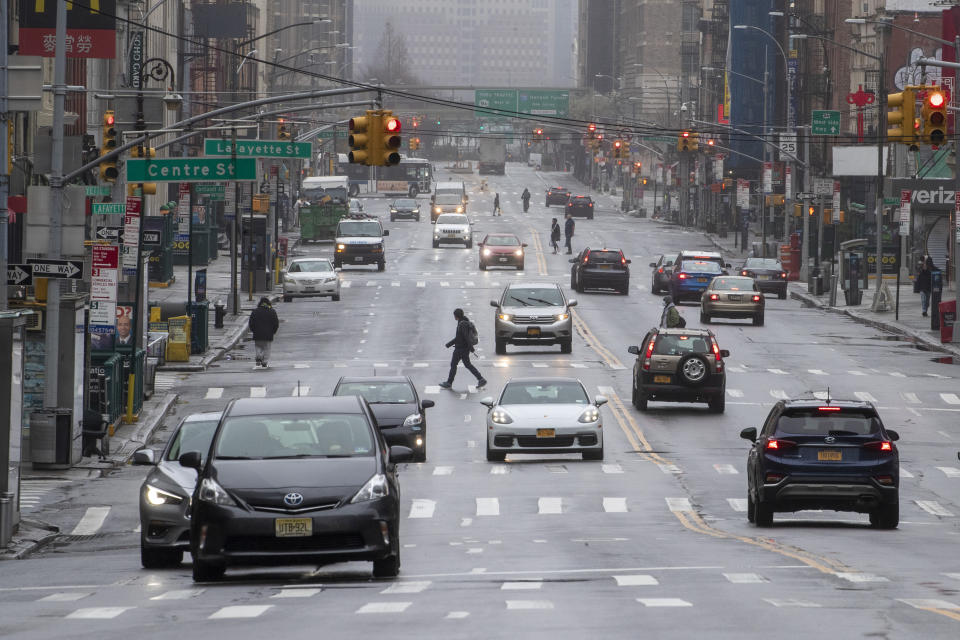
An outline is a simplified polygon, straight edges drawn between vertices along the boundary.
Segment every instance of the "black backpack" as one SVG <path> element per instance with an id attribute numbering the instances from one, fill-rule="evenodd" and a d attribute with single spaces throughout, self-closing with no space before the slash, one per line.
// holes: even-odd
<path id="1" fill-rule="evenodd" d="M 467 328 L 467 340 L 471 346 L 476 346 L 479 342 L 479 337 L 478 332 L 475 326 L 471 321 L 467 320 L 468 327 Z"/>

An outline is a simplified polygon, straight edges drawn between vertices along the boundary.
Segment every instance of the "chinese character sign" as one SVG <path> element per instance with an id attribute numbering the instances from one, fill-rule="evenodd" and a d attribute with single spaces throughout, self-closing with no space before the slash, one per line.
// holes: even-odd
<path id="1" fill-rule="evenodd" d="M 67 58 L 98 58 L 111 59 L 116 57 L 115 28 L 116 0 L 89 0 L 83 3 L 67 2 L 67 31 L 65 45 Z M 57 0 L 19 0 L 19 54 L 50 57 L 55 55 L 55 37 Z"/>

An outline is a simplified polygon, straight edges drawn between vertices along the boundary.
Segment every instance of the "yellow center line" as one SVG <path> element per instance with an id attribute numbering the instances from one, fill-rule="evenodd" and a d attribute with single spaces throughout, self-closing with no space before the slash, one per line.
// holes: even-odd
<path id="1" fill-rule="evenodd" d="M 532 226 L 529 226 L 530 233 L 534 246 L 539 275 L 544 276 L 548 275 L 546 261 L 538 233 L 536 231 Z"/>
<path id="2" fill-rule="evenodd" d="M 960 621 L 960 612 L 953 610 L 949 610 L 937 608 L 927 607 L 917 607 L 918 609 L 945 616 L 951 618 L 955 620 Z"/>

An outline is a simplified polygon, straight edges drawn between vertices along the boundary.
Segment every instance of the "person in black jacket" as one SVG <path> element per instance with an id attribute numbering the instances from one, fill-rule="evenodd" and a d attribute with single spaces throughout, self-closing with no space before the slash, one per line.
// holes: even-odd
<path id="1" fill-rule="evenodd" d="M 931 256 L 926 256 L 920 267 L 919 271 L 916 278 L 916 291 L 920 293 L 921 300 L 922 316 L 927 317 L 931 293 L 931 272 L 936 268 Z"/>
<path id="2" fill-rule="evenodd" d="M 466 369 L 476 376 L 478 389 L 484 387 L 487 382 L 476 368 L 470 361 L 470 355 L 474 348 L 469 338 L 471 324 L 461 308 L 456 308 L 453 313 L 457 323 L 457 328 L 455 338 L 445 344 L 446 348 L 454 347 L 449 374 L 446 381 L 441 382 L 439 386 L 445 389 L 451 388 L 457 371 L 458 362 L 462 361 Z"/>
<path id="3" fill-rule="evenodd" d="M 551 227 L 550 243 L 553 249 L 552 254 L 559 254 L 559 242 L 561 238 L 561 229 L 559 224 L 557 218 L 552 218 Z"/>
<path id="4" fill-rule="evenodd" d="M 279 322 L 277 314 L 267 297 L 261 297 L 257 307 L 251 314 L 248 325 L 253 335 L 256 349 L 256 361 L 258 366 L 267 367 L 273 339 L 279 327 Z"/>
<path id="5" fill-rule="evenodd" d="M 493 206 L 493 216 L 497 216 L 501 215 L 500 208 L 500 201 L 499 194 L 498 191 L 495 195 Z"/>
<path id="6" fill-rule="evenodd" d="M 572 249 L 571 240 L 574 235 L 575 223 L 570 213 L 567 212 L 564 229 L 566 253 L 568 254 L 572 254 Z"/>

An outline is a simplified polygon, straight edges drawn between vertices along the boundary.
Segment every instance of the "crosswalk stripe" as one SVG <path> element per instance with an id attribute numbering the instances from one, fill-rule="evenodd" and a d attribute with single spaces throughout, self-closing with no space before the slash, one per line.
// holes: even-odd
<path id="1" fill-rule="evenodd" d="M 556 497 L 542 497 L 538 499 L 538 514 L 562 514 L 562 498 Z"/>
<path id="2" fill-rule="evenodd" d="M 618 586 L 624 587 L 627 586 L 654 586 L 659 585 L 659 581 L 655 577 L 650 575 L 639 574 L 637 575 L 617 575 L 613 576 Z"/>
<path id="3" fill-rule="evenodd" d="M 960 469 L 953 467 L 936 467 L 941 471 L 949 478 L 960 478 Z"/>
<path id="4" fill-rule="evenodd" d="M 740 472 L 731 464 L 714 464 L 713 466 L 716 471 L 721 474 L 737 474 Z"/>
<path id="5" fill-rule="evenodd" d="M 786 400 L 789 397 L 784 390 L 778 389 L 769 389 L 769 393 L 773 398 Z"/>
<path id="6" fill-rule="evenodd" d="M 747 369 L 745 367 L 739 366 L 728 366 L 727 368 L 728 372 L 739 373 L 746 373 Z"/>
<path id="7" fill-rule="evenodd" d="M 498 464 L 490 466 L 490 474 L 499 475 L 505 475 L 509 473 L 509 467 L 506 465 Z"/>
<path id="8" fill-rule="evenodd" d="M 37 601 L 42 602 L 74 602 L 92 595 L 90 592 L 62 592 L 60 593 L 54 593 L 41 598 Z"/>
<path id="9" fill-rule="evenodd" d="M 945 508 L 937 501 L 915 500 L 915 503 L 923 510 L 932 515 L 944 517 L 952 517 L 954 514 Z"/>
<path id="10" fill-rule="evenodd" d="M 415 285 L 419 288 L 425 288 L 426 286 L 426 282 L 424 281 L 418 281 Z"/>
<path id="11" fill-rule="evenodd" d="M 294 363 L 293 368 L 296 369 L 308 369 L 310 368 L 310 364 L 306 363 Z"/>
<path id="12" fill-rule="evenodd" d="M 808 369 L 808 372 L 812 374 L 821 376 L 825 376 L 829 375 L 828 373 L 822 370 L 818 369 Z"/>
<path id="13" fill-rule="evenodd" d="M 747 512 L 747 499 L 743 498 L 728 498 L 727 501 L 730 506 L 734 511 L 739 512 Z"/>
<path id="14" fill-rule="evenodd" d="M 212 387 L 208 389 L 204 399 L 219 399 L 223 396 L 224 388 Z"/>
<path id="15" fill-rule="evenodd" d="M 287 589 L 282 589 L 270 598 L 281 599 L 308 598 L 322 592 L 322 588 L 291 588 Z"/>
<path id="16" fill-rule="evenodd" d="M 369 287 L 377 286 L 378 283 L 376 281 L 370 280 L 366 282 L 366 286 Z"/>
<path id="17" fill-rule="evenodd" d="M 941 393 L 940 396 L 943 400 L 945 402 L 949 404 L 956 405 L 960 404 L 960 398 L 957 394 L 953 393 Z"/>
<path id="18" fill-rule="evenodd" d="M 623 469 L 620 464 L 611 463 L 601 465 L 602 472 L 606 474 L 623 474 Z"/>
<path id="19" fill-rule="evenodd" d="M 251 386 L 249 392 L 249 397 L 257 397 L 262 398 L 266 397 L 266 386 Z"/>
<path id="20" fill-rule="evenodd" d="M 308 385 L 296 385 L 292 388 L 291 395 L 293 397 L 304 397 L 309 395 L 311 387 Z"/>
<path id="21" fill-rule="evenodd" d="M 450 611 L 445 617 L 445 619 L 463 619 L 469 617 L 469 612 L 465 611 Z"/>
<path id="22" fill-rule="evenodd" d="M 209 616 L 208 619 L 254 618 L 261 615 L 275 605 L 237 605 L 235 606 L 227 606 L 223 607 Z"/>
<path id="23" fill-rule="evenodd" d="M 453 471 L 454 467 L 450 466 L 438 466 L 434 468 L 432 475 L 451 475 Z"/>
<path id="24" fill-rule="evenodd" d="M 782 599 L 773 599 L 763 598 L 764 601 L 778 608 L 783 607 L 815 608 L 821 607 L 823 605 L 807 600 L 790 598 Z"/>
<path id="25" fill-rule="evenodd" d="M 355 613 L 360 614 L 395 613 L 402 613 L 413 603 L 409 602 L 380 602 L 378 603 L 368 603 L 359 608 Z"/>
<path id="26" fill-rule="evenodd" d="M 431 581 L 405 581 L 395 583 L 380 592 L 382 594 L 413 594 L 420 593 L 427 589 L 432 583 Z"/>
<path id="27" fill-rule="evenodd" d="M 449 287 L 450 285 L 451 284 L 447 281 L 441 281 L 440 286 L 443 287 Z"/>
<path id="28" fill-rule="evenodd" d="M 913 478 L 916 476 L 909 471 L 908 470 L 901 466 L 899 470 L 899 473 L 902 478 Z"/>
<path id="29" fill-rule="evenodd" d="M 904 378 L 908 377 L 904 373 L 900 372 L 890 372 L 889 375 L 893 377 Z"/>
<path id="30" fill-rule="evenodd" d="M 921 402 L 916 393 L 910 392 L 901 393 L 902 398 L 907 402 L 913 404 L 920 404 Z"/>
<path id="31" fill-rule="evenodd" d="M 546 368 L 550 367 L 548 363 L 537 362 L 533 362 L 532 365 L 535 368 Z"/>
<path id="32" fill-rule="evenodd" d="M 412 519 L 417 518 L 431 518 L 433 517 L 436 505 L 436 501 L 425 499 L 414 499 L 411 506 L 410 512 L 408 517 Z"/>
<path id="33" fill-rule="evenodd" d="M 647 607 L 689 607 L 693 606 L 692 603 L 679 598 L 638 598 L 637 601 Z"/>
<path id="34" fill-rule="evenodd" d="M 861 391 L 857 391 L 853 393 L 859 400 L 867 402 L 872 402 L 874 403 L 878 401 L 873 395 L 868 392 Z"/>
<path id="35" fill-rule="evenodd" d="M 574 368 L 587 368 L 587 365 L 584 363 L 570 363 L 570 366 Z"/>
<path id="36" fill-rule="evenodd" d="M 624 513 L 628 511 L 625 497 L 603 497 L 603 509 L 605 512 L 616 513 Z"/>
<path id="37" fill-rule="evenodd" d="M 932 609 L 949 610 L 954 611 L 960 609 L 960 605 L 948 601 L 937 599 L 900 599 L 898 600 L 914 608 L 928 610 Z"/>
<path id="38" fill-rule="evenodd" d="M 75 536 L 87 536 L 96 534 L 102 526 L 111 509 L 110 507 L 88 507 L 81 519 L 72 531 L 70 535 Z"/>
<path id="39" fill-rule="evenodd" d="M 682 472 L 681 468 L 675 464 L 663 463 L 657 464 L 663 473 L 676 474 L 681 474 Z"/>
<path id="40" fill-rule="evenodd" d="M 835 574 L 838 578 L 855 583 L 882 582 L 889 582 L 888 578 L 869 573 L 853 572 L 839 572 Z"/>
<path id="41" fill-rule="evenodd" d="M 766 578 L 754 573 L 723 573 L 724 577 L 731 583 L 736 584 L 755 584 L 769 582 Z"/>
<path id="42" fill-rule="evenodd" d="M 503 590 L 538 590 L 542 588 L 542 581 L 532 581 L 510 581 L 502 583 L 500 589 Z"/>
<path id="43" fill-rule="evenodd" d="M 500 514 L 498 498 L 476 498 L 476 516 L 499 516 Z"/>
<path id="44" fill-rule="evenodd" d="M 352 282 L 349 280 L 342 280 L 341 283 L 341 288 L 349 288 L 352 286 Z"/>
<path id="45" fill-rule="evenodd" d="M 768 368 L 767 371 L 776 375 L 789 375 L 787 372 L 777 368 Z"/>
<path id="46" fill-rule="evenodd" d="M 391 284 L 392 287 L 397 287 L 401 286 L 401 283 L 398 281 L 392 281 Z"/>
<path id="47" fill-rule="evenodd" d="M 673 512 L 685 512 L 694 511 L 688 498 L 675 498 L 667 497 L 666 500 L 668 508 Z"/>
<path id="48" fill-rule="evenodd" d="M 727 394 L 731 397 L 736 398 L 740 398 L 744 397 L 744 391 L 737 389 L 727 389 Z"/>
<path id="49" fill-rule="evenodd" d="M 135 607 L 95 607 L 91 608 L 84 608 L 76 610 L 66 616 L 66 618 L 75 619 L 112 619 Z"/>
<path id="50" fill-rule="evenodd" d="M 864 376 L 868 375 L 867 373 L 862 371 L 856 370 L 848 370 L 847 373 L 851 375 L 858 376 Z"/>
<path id="51" fill-rule="evenodd" d="M 198 596 L 204 592 L 204 589 L 181 589 L 179 590 L 172 590 L 150 598 L 152 600 L 183 600 L 192 598 Z"/>

